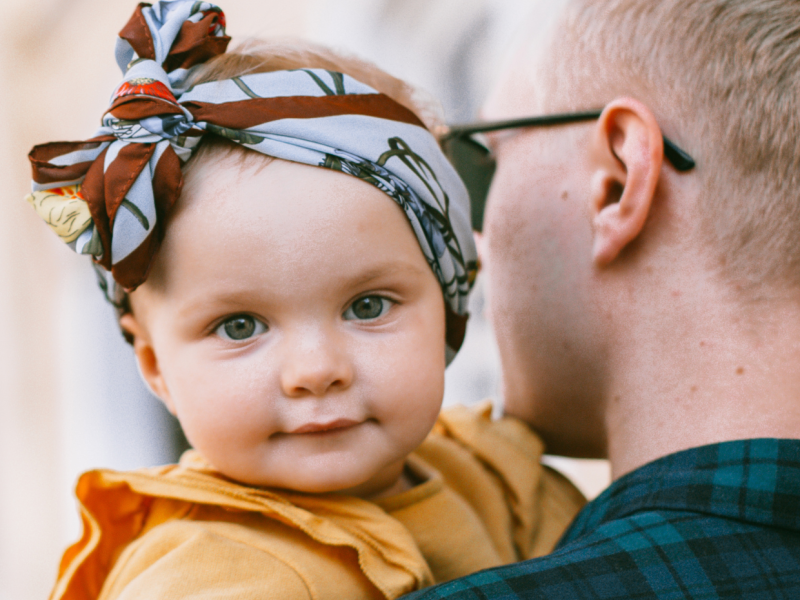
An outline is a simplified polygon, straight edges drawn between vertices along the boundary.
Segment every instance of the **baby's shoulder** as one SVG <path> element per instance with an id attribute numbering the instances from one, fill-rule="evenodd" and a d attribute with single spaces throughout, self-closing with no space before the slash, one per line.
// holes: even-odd
<path id="1" fill-rule="evenodd" d="M 179 465 L 131 472 L 95 471 L 82 476 L 77 492 L 86 519 L 84 537 L 65 553 L 53 600 L 97 598 L 102 600 L 161 597 L 192 598 L 230 597 L 233 589 L 235 598 L 337 598 L 342 597 L 377 598 L 413 590 L 428 582 L 428 570 L 408 533 L 374 504 L 356 498 L 320 496 L 249 487 L 223 478 L 189 455 Z M 383 556 L 392 547 L 400 555 Z"/>
<path id="2" fill-rule="evenodd" d="M 105 581 L 100 598 L 109 600 L 122 597 L 126 599 L 151 598 L 155 595 L 167 598 L 198 598 L 227 597 L 234 589 L 236 598 L 311 598 L 312 594 L 302 569 L 298 569 L 275 545 L 272 538 L 242 523 L 215 520 L 211 521 L 184 518 L 169 521 L 153 527 L 124 547 Z"/>
<path id="3" fill-rule="evenodd" d="M 207 473 L 194 471 L 179 464 L 126 472 L 105 470 L 91 471 L 81 476 L 76 490 L 84 518 L 84 536 L 64 554 L 57 585 L 51 598 L 69 600 L 93 598 L 100 600 L 164 597 L 169 598 L 197 598 L 228 597 L 232 588 L 237 598 L 304 598 L 313 596 L 303 570 L 292 564 L 291 553 L 281 552 L 281 540 L 291 535 L 291 528 L 254 509 L 268 510 L 270 503 L 281 503 L 280 498 L 259 499 L 246 493 L 246 489 Z"/>
<path id="4" fill-rule="evenodd" d="M 520 420 L 506 416 L 493 419 L 493 404 L 488 400 L 472 407 L 456 405 L 442 411 L 432 432 L 419 448 L 418 453 L 438 468 L 448 469 L 450 461 L 457 460 L 462 463 L 458 466 L 463 469 L 465 461 L 490 470 L 509 480 L 526 479 L 533 473 L 541 470 L 540 460 L 544 452 L 544 444 L 536 433 Z"/>
<path id="5" fill-rule="evenodd" d="M 513 417 L 493 418 L 491 401 L 473 407 L 453 406 L 442 412 L 433 431 L 414 454 L 441 473 L 447 485 L 470 504 L 496 538 L 513 540 L 518 560 L 538 555 L 552 549 L 565 528 L 585 503 L 585 499 L 570 481 L 541 462 L 544 452 L 544 445 L 541 439 L 527 424 Z"/>

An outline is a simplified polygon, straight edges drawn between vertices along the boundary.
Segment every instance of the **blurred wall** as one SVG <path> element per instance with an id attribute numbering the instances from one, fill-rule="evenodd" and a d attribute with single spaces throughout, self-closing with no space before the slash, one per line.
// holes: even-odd
<path id="1" fill-rule="evenodd" d="M 462 122 L 474 119 L 506 53 L 513 45 L 518 28 L 535 4 L 544 0 L 336 0 L 310 0 L 314 9 L 310 12 L 309 27 L 311 36 L 323 43 L 364 56 L 389 72 L 434 94 L 441 101 L 449 122 Z"/>

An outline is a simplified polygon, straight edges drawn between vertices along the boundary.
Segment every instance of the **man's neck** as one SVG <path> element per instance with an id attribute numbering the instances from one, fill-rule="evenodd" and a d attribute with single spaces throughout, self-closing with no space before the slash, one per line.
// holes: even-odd
<path id="1" fill-rule="evenodd" d="M 614 360 L 614 378 L 610 381 L 606 417 L 612 475 L 616 478 L 660 457 L 685 449 L 728 440 L 765 437 L 800 438 L 800 308 L 796 301 L 766 301 L 745 306 L 713 301 L 698 303 L 696 298 L 680 298 L 676 294 L 675 309 L 640 320 L 648 324 L 647 331 L 629 331 L 622 339 Z"/>

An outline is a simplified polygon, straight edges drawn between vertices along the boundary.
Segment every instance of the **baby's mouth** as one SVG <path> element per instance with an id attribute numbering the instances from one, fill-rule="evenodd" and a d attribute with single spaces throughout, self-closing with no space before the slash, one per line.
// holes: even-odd
<path id="1" fill-rule="evenodd" d="M 323 423 L 308 423 L 289 432 L 291 434 L 315 434 L 336 433 L 359 425 L 362 422 L 350 419 L 343 418 Z"/>

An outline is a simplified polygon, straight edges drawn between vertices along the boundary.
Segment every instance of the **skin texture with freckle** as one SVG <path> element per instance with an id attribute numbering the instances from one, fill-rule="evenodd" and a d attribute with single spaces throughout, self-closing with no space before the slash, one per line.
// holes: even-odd
<path id="1" fill-rule="evenodd" d="M 720 273 L 702 223 L 702 168 L 680 174 L 663 156 L 662 131 L 694 143 L 693 133 L 633 96 L 607 96 L 588 100 L 585 106 L 606 106 L 599 120 L 547 128 L 521 128 L 487 135 L 498 163 L 485 210 L 482 251 L 490 318 L 500 351 L 505 412 L 527 421 L 545 440 L 550 453 L 610 459 L 615 478 L 660 457 L 683 449 L 731 439 L 797 436 L 800 429 L 800 405 L 797 401 L 800 316 L 796 292 L 785 290 L 783 282 L 759 286 L 757 299 L 742 292 L 740 282 Z M 518 51 L 482 110 L 486 120 L 502 120 L 570 110 L 569 98 L 559 98 L 533 76 L 552 72 L 552 32 Z M 680 398 L 681 414 L 676 413 L 674 398 Z"/>
<path id="2" fill-rule="evenodd" d="M 221 473 L 246 484 L 316 492 L 341 491 L 366 497 L 393 492 L 408 486 L 401 476 L 405 457 L 420 444 L 433 426 L 441 405 L 445 364 L 444 303 L 442 292 L 400 208 L 379 190 L 353 177 L 325 169 L 253 156 L 241 165 L 241 153 L 221 157 L 216 169 L 195 169 L 168 226 L 166 240 L 148 282 L 132 294 L 133 314 L 123 318 L 123 326 L 136 335 L 135 349 L 143 375 L 156 394 L 179 419 L 191 443 Z M 239 341 L 226 339 L 224 322 L 239 315 L 258 326 L 254 335 Z M 352 318 L 355 302 L 366 297 L 380 297 L 381 315 L 371 319 Z"/>

